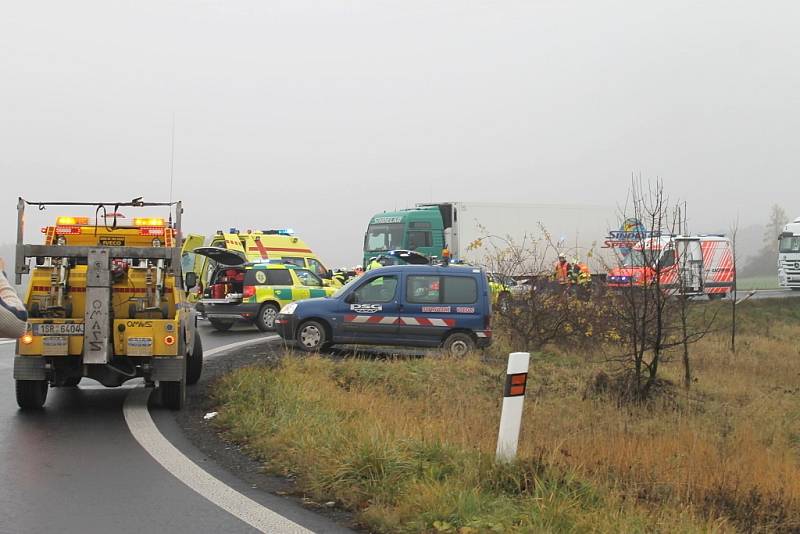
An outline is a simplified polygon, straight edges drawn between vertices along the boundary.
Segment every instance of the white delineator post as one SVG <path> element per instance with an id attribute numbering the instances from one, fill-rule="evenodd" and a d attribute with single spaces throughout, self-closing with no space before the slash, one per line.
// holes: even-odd
<path id="1" fill-rule="evenodd" d="M 509 355 L 500 423 L 496 455 L 497 461 L 511 461 L 515 459 L 518 445 L 529 364 L 530 354 L 523 352 L 516 352 Z"/>

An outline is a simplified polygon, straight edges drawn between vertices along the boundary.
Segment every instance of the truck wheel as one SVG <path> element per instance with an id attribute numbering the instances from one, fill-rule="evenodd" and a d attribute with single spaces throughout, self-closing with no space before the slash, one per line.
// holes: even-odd
<path id="1" fill-rule="evenodd" d="M 182 381 L 170 381 L 168 382 L 160 382 L 162 405 L 167 408 L 173 410 L 181 410 L 185 402 L 186 392 L 186 384 Z"/>
<path id="2" fill-rule="evenodd" d="M 267 331 L 271 331 L 275 329 L 275 320 L 279 312 L 277 306 L 267 303 L 260 308 L 255 323 L 258 329 L 263 332 Z"/>
<path id="3" fill-rule="evenodd" d="M 48 382 L 45 380 L 16 380 L 16 398 L 19 408 L 26 410 L 30 410 L 41 409 L 46 401 L 48 390 Z"/>
<path id="4" fill-rule="evenodd" d="M 299 327 L 297 331 L 296 339 L 301 349 L 307 352 L 317 352 L 325 348 L 327 335 L 325 328 L 321 323 L 312 320 L 302 323 Z"/>
<path id="5" fill-rule="evenodd" d="M 77 387 L 81 381 L 82 377 L 80 376 L 74 376 L 76 377 L 71 377 L 64 380 L 63 383 L 62 387 Z"/>
<path id="6" fill-rule="evenodd" d="M 208 319 L 213 328 L 220 332 L 224 332 L 230 330 L 233 325 L 233 322 L 220 321 L 215 319 Z"/>
<path id="7" fill-rule="evenodd" d="M 195 332 L 195 338 L 193 351 L 187 356 L 187 385 L 195 385 L 199 380 L 202 373 L 203 361 L 203 351 L 201 339 L 199 333 Z"/>
<path id="8" fill-rule="evenodd" d="M 442 348 L 451 356 L 457 358 L 463 357 L 475 348 L 475 343 L 473 339 L 470 335 L 463 332 L 457 332 L 448 336 L 443 343 Z"/>

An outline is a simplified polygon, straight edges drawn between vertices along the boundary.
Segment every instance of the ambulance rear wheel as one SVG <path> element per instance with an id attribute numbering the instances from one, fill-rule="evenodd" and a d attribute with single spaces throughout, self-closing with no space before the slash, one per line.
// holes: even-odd
<path id="1" fill-rule="evenodd" d="M 318 352 L 327 346 L 327 333 L 325 328 L 321 323 L 311 320 L 305 322 L 300 325 L 297 331 L 296 339 L 299 346 L 304 352 Z"/>
<path id="2" fill-rule="evenodd" d="M 16 398 L 19 407 L 24 410 L 32 410 L 41 409 L 46 401 L 48 390 L 48 382 L 45 380 L 16 380 Z"/>
<path id="3" fill-rule="evenodd" d="M 218 331 L 222 332 L 230 330 L 233 325 L 233 322 L 220 321 L 215 319 L 208 319 L 213 328 Z"/>
<path id="4" fill-rule="evenodd" d="M 167 408 L 173 410 L 181 410 L 185 402 L 186 392 L 186 384 L 182 381 L 173 381 L 165 382 L 161 381 L 160 384 L 162 405 Z"/>
<path id="5" fill-rule="evenodd" d="M 275 320 L 279 312 L 278 307 L 273 304 L 265 303 L 260 309 L 255 322 L 258 329 L 263 332 L 267 331 L 271 331 L 275 329 Z"/>
<path id="6" fill-rule="evenodd" d="M 195 332 L 194 348 L 187 358 L 187 385 L 195 385 L 199 380 L 202 373 L 203 361 L 203 351 L 201 339 L 199 333 Z"/>
<path id="7" fill-rule="evenodd" d="M 474 350 L 476 345 L 473 339 L 470 335 L 463 332 L 457 332 L 448 336 L 443 343 L 444 350 L 452 357 L 459 358 L 466 356 L 470 351 Z"/>

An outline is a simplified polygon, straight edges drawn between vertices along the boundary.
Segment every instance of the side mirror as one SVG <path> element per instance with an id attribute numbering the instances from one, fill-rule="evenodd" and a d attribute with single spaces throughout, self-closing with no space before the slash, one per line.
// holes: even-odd
<path id="1" fill-rule="evenodd" d="M 185 275 L 185 285 L 186 289 L 191 289 L 197 286 L 197 274 L 194 272 L 187 272 Z"/>
<path id="2" fill-rule="evenodd" d="M 356 297 L 355 292 L 351 292 L 346 296 L 344 300 L 347 304 L 351 304 L 356 303 Z"/>

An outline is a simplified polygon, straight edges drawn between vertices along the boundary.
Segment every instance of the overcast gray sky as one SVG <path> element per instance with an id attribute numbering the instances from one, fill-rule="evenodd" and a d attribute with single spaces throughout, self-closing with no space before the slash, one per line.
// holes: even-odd
<path id="1" fill-rule="evenodd" d="M 15 196 L 52 200 L 166 199 L 168 195 L 171 122 L 176 117 L 175 197 L 184 200 L 188 230 L 202 233 L 229 227 L 294 227 L 331 266 L 358 263 L 365 226 L 373 213 L 428 200 L 487 200 L 504 202 L 613 204 L 624 198 L 631 173 L 662 177 L 672 197 L 688 200 L 693 231 L 715 231 L 729 227 L 738 212 L 742 224 L 765 221 L 770 204 L 777 203 L 798 216 L 800 156 L 800 5 L 796 2 L 516 2 L 252 1 L 155 1 L 103 2 L 5 2 L 0 20 L 0 174 L 5 190 L 0 241 L 13 240 Z"/>

